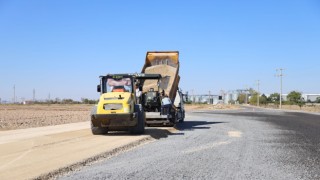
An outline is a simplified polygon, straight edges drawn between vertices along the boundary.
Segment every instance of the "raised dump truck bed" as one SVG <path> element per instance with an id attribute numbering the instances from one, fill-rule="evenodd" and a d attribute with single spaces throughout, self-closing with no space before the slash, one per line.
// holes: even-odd
<path id="1" fill-rule="evenodd" d="M 146 116 L 147 124 L 166 124 L 170 123 L 173 124 L 179 121 L 183 121 L 184 117 L 184 111 L 182 99 L 182 93 L 180 92 L 178 87 L 180 79 L 179 72 L 179 51 L 151 51 L 146 54 L 145 64 L 142 69 L 142 73 L 151 74 L 158 74 L 162 76 L 161 80 L 145 80 L 142 84 L 142 91 L 146 99 L 150 99 L 149 94 L 154 91 L 159 97 L 153 97 L 157 100 L 159 108 L 149 108 L 145 101 L 146 112 Z M 167 94 L 175 106 L 172 110 L 171 114 L 169 118 L 167 116 L 160 113 L 161 102 L 161 98 L 159 95 L 162 93 Z M 178 93 L 178 99 L 176 97 Z"/>
<path id="2" fill-rule="evenodd" d="M 142 73 L 153 74 L 161 74 L 162 78 L 161 87 L 160 87 L 169 97 L 172 101 L 173 102 L 175 98 L 177 89 L 178 89 L 178 85 L 180 80 L 179 73 L 179 52 L 177 51 L 154 51 L 150 52 L 147 52 L 146 57 L 145 64 L 142 70 Z M 146 92 L 151 88 L 157 89 L 157 81 L 155 80 L 146 80 L 143 86 L 143 91 Z"/>

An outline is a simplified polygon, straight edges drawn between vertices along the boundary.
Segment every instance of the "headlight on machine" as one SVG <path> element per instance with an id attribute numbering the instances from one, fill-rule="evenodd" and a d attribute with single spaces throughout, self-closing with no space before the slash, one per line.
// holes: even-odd
<path id="1" fill-rule="evenodd" d="M 106 103 L 108 104 L 104 104 L 104 110 L 121 110 L 123 106 L 122 104 L 118 103 Z"/>

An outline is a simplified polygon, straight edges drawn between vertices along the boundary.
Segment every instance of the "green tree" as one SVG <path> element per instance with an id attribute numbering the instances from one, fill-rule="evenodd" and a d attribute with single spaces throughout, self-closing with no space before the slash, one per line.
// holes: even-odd
<path id="1" fill-rule="evenodd" d="M 267 104 L 268 103 L 267 98 L 265 94 L 262 94 L 259 98 L 260 103 L 263 104 Z"/>
<path id="2" fill-rule="evenodd" d="M 302 99 L 298 100 L 297 104 L 300 108 L 301 109 L 303 105 L 305 105 L 306 102 L 305 102 L 304 98 L 300 98 Z"/>
<path id="3" fill-rule="evenodd" d="M 98 100 L 93 100 L 86 98 L 81 98 L 81 103 L 84 104 L 97 104 L 98 102 Z"/>
<path id="4" fill-rule="evenodd" d="M 71 99 L 63 99 L 62 102 L 62 104 L 73 104 L 75 102 Z"/>
<path id="5" fill-rule="evenodd" d="M 278 93 L 275 93 L 271 94 L 268 98 L 268 102 L 278 104 L 280 101 L 280 94 Z"/>
<path id="6" fill-rule="evenodd" d="M 255 105 L 257 104 L 258 94 L 259 93 L 256 93 L 252 95 L 250 99 L 250 104 Z M 259 96 L 259 103 L 262 104 L 267 104 L 267 98 L 265 94 L 261 94 L 263 95 Z"/>
<path id="7" fill-rule="evenodd" d="M 303 97 L 302 99 L 302 95 L 301 93 L 296 91 L 293 91 L 289 93 L 287 97 L 289 103 L 291 104 L 295 104 L 299 106 L 301 110 L 301 108 L 304 104 L 305 106 L 305 101 Z"/>
<path id="8" fill-rule="evenodd" d="M 258 93 L 254 92 L 256 93 L 252 94 L 252 96 L 250 97 L 250 101 L 249 99 L 250 104 L 255 105 L 257 104 L 257 99 Z"/>
<path id="9" fill-rule="evenodd" d="M 294 91 L 290 92 L 287 96 L 287 100 L 292 104 L 296 104 L 301 101 L 302 97 L 301 93 L 296 91 Z"/>
<path id="10" fill-rule="evenodd" d="M 315 103 L 320 103 L 320 97 L 317 97 Z"/>
<path id="11" fill-rule="evenodd" d="M 246 94 L 242 94 L 244 93 L 240 94 L 239 95 L 237 101 L 241 104 L 245 103 L 246 101 L 246 96 L 247 98 Z"/>

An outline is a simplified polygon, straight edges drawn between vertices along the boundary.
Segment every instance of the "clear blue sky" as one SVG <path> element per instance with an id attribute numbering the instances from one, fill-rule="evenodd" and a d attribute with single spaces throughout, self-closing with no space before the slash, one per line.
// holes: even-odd
<path id="1" fill-rule="evenodd" d="M 320 93 L 320 0 L 262 0 L 178 1 L 120 1 L 42 0 L 19 1 L 15 0 L 0 0 L 0 99 L 5 100 L 11 100 L 13 96 L 13 85 L 16 84 L 16 93 L 18 98 L 32 99 L 32 92 L 35 87 L 37 99 L 47 99 L 49 92 L 52 98 L 72 98 L 78 100 L 82 97 L 97 98 L 96 86 L 99 82 L 98 76 L 109 73 L 140 72 L 144 61 L 146 50 L 179 50 L 181 67 L 180 74 L 182 78 L 180 86 L 185 92 L 194 89 L 195 93 L 206 93 L 210 90 L 213 94 L 218 94 L 222 90 L 230 90 L 243 88 L 247 85 L 254 88 L 256 80 L 261 80 L 261 93 L 271 93 L 279 91 L 281 81 L 273 75 L 277 74 L 275 69 L 281 67 L 285 68 L 284 87 L 284 93 L 295 90 L 307 93 Z"/>

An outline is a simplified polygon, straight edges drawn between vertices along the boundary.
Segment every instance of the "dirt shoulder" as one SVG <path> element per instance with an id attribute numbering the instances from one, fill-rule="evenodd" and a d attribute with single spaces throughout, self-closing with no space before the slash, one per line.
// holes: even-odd
<path id="1" fill-rule="evenodd" d="M 21 129 L 9 131 L 0 131 L 0 175 L 1 179 L 30 179 L 38 177 L 41 179 L 47 179 L 53 176 L 59 175 L 61 173 L 67 172 L 71 169 L 76 169 L 100 159 L 106 158 L 130 149 L 153 139 L 151 130 L 147 131 L 145 135 L 136 135 L 134 136 L 127 133 L 116 134 L 112 134 L 105 136 L 96 136 L 92 135 L 88 122 L 80 122 L 82 123 L 65 124 L 61 125 L 26 129 Z"/>
<path id="2" fill-rule="evenodd" d="M 185 109 L 188 113 L 188 111 L 207 110 L 230 110 L 239 109 L 240 107 L 236 105 L 231 105 L 219 104 L 215 105 L 209 104 L 187 104 L 185 105 Z"/>
<path id="3" fill-rule="evenodd" d="M 55 125 L 72 123 L 88 121 L 91 108 L 94 106 L 92 105 L 0 105 L 0 131 L 18 129 L 22 129 L 35 127 L 50 126 Z"/>
<path id="4" fill-rule="evenodd" d="M 300 107 L 297 105 L 282 105 L 282 110 L 296 111 L 305 112 L 316 113 L 320 113 L 320 106 L 319 104 L 317 105 L 307 105 Z M 260 108 L 277 109 L 279 109 L 279 107 L 274 105 L 266 105 L 264 106 L 260 106 Z"/>

